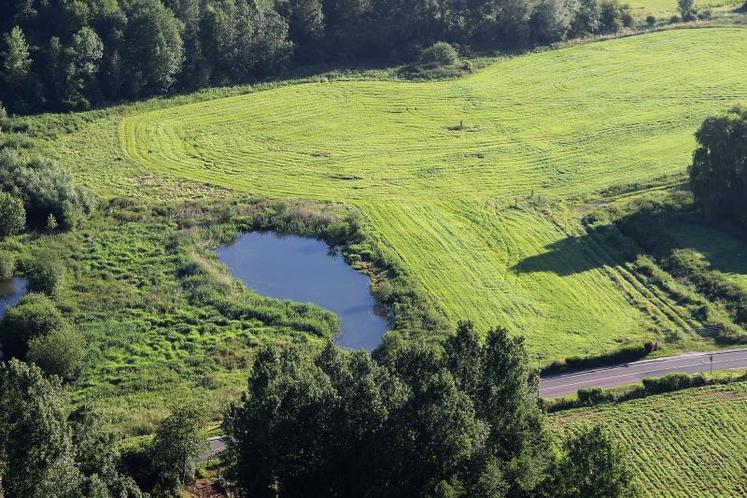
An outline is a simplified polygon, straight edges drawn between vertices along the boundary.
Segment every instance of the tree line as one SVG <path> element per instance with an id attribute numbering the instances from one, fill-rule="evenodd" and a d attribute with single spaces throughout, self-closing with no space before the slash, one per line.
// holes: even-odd
<path id="1" fill-rule="evenodd" d="M 614 32 L 633 23 L 629 8 L 611 0 L 78 0 L 25 0 L 0 3 L 0 100 L 13 113 L 86 109 L 94 105 L 174 91 L 187 91 L 208 86 L 250 82 L 276 73 L 290 65 L 383 58 L 414 58 L 418 51 L 440 40 L 461 45 L 519 48 L 592 34 Z"/>
<path id="2" fill-rule="evenodd" d="M 441 345 L 410 341 L 390 335 L 375 353 L 345 351 L 330 343 L 323 349 L 297 346 L 267 346 L 258 350 L 245 396 L 226 410 L 223 427 L 228 450 L 220 456 L 224 470 L 223 483 L 235 496 L 268 497 L 395 497 L 454 498 L 472 496 L 484 498 L 627 498 L 639 495 L 634 476 L 620 447 L 603 429 L 588 427 L 554 447 L 545 427 L 537 396 L 538 375 L 531 367 L 522 337 L 511 337 L 505 329 L 492 329 L 484 339 L 466 322 Z M 57 376 L 46 377 L 36 365 L 13 359 L 0 365 L 0 467 L 7 498 L 102 498 L 179 497 L 183 485 L 194 479 L 197 459 L 206 446 L 199 429 L 206 423 L 198 406 L 180 405 L 159 426 L 153 438 L 139 447 L 122 451 L 96 411 L 86 405 L 71 411 L 68 395 Z"/>

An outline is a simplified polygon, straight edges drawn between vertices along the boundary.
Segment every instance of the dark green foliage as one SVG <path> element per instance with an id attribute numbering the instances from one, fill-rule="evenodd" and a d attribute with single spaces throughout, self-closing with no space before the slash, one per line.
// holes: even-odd
<path id="1" fill-rule="evenodd" d="M 364 352 L 346 353 L 331 344 L 320 353 L 307 353 L 297 348 L 264 348 L 257 354 L 247 395 L 225 415 L 224 429 L 228 437 L 230 475 L 244 492 L 253 496 L 272 496 L 271 487 L 277 486 L 281 496 L 469 496 L 502 496 L 508 491 L 517 495 L 534 490 L 543 479 L 548 449 L 536 400 L 537 377 L 530 371 L 522 339 L 509 338 L 503 329 L 492 330 L 484 344 L 467 323 L 442 349 L 390 336 L 373 357 Z"/>
<path id="2" fill-rule="evenodd" d="M 693 154 L 693 162 L 689 169 L 690 183 L 697 204 L 711 217 L 725 216 L 747 224 L 747 108 L 735 107 L 724 114 L 706 119 L 695 135 L 699 146 Z"/>
<path id="3" fill-rule="evenodd" d="M 656 17 L 652 15 L 650 15 L 646 17 L 646 24 L 648 28 L 653 28 L 656 24 Z"/>
<path id="4" fill-rule="evenodd" d="M 35 363 L 48 375 L 56 375 L 65 380 L 74 380 L 81 370 L 86 349 L 86 340 L 78 331 L 68 327 L 53 331 L 46 335 L 38 336 L 30 340 L 27 355 L 28 361 Z"/>
<path id="5" fill-rule="evenodd" d="M 29 290 L 33 292 L 43 293 L 49 296 L 53 296 L 57 295 L 64 285 L 64 268 L 61 261 L 52 255 L 48 254 L 42 254 L 34 259 L 27 267 L 25 273 L 28 283 Z"/>
<path id="6" fill-rule="evenodd" d="M 698 387 L 706 384 L 705 378 L 699 375 L 692 376 L 682 373 L 674 373 L 660 378 L 650 379 L 643 379 L 643 386 L 647 393 L 652 394 L 658 394 L 667 392 L 671 392 L 691 387 Z"/>
<path id="7" fill-rule="evenodd" d="M 562 361 L 556 361 L 542 369 L 541 373 L 544 375 L 551 375 L 566 372 L 582 370 L 596 367 L 607 366 L 642 359 L 652 352 L 656 350 L 656 344 L 648 342 L 644 344 L 628 346 L 603 354 L 595 356 L 583 357 L 569 357 Z"/>
<path id="8" fill-rule="evenodd" d="M 495 48 L 525 49 L 529 44 L 550 43 L 572 36 L 617 31 L 623 24 L 623 8 L 609 3 L 600 10 L 596 0 L 584 0 L 580 6 L 575 1 L 553 0 L 532 1 L 458 0 L 275 0 L 263 3 L 251 0 L 135 0 L 124 2 L 8 2 L 0 8 L 0 32 L 3 36 L 2 51 L 3 77 L 0 83 L 0 99 L 14 112 L 81 109 L 126 98 L 135 98 L 177 90 L 252 81 L 280 72 L 290 59 L 298 63 L 344 62 L 407 57 L 440 40 L 463 45 L 489 45 Z"/>
<path id="9" fill-rule="evenodd" d="M 632 470 L 618 443 L 604 430 L 598 426 L 583 429 L 580 433 L 565 442 L 562 457 L 553 470 L 551 482 L 548 486 L 547 495 L 559 498 L 634 498 L 640 494 L 635 483 Z"/>
<path id="10" fill-rule="evenodd" d="M 74 454 L 70 430 L 66 423 L 65 402 L 59 385 L 44 378 L 38 368 L 13 359 L 7 363 L 0 365 L 0 417 L 0 466 L 3 470 L 3 485 L 7 498 L 59 498 L 73 496 L 80 479 L 80 474 L 74 463 Z"/>
<path id="11" fill-rule="evenodd" d="M 158 479 L 155 488 L 160 495 L 180 497 L 181 486 L 194 479 L 197 459 L 206 444 L 198 431 L 204 422 L 202 413 L 198 408 L 188 405 L 184 405 L 174 409 L 173 413 L 162 422 L 156 431 L 151 450 L 151 461 Z"/>
<path id="12" fill-rule="evenodd" d="M 49 298 L 42 294 L 32 293 L 23 298 L 17 305 L 7 310 L 0 323 L 0 342 L 5 357 L 15 357 L 24 358 L 27 352 L 29 343 L 34 338 L 47 336 L 52 333 L 62 331 L 67 325 L 60 312 Z"/>
<path id="13" fill-rule="evenodd" d="M 80 408 L 67 417 L 66 412 L 69 401 L 64 396 L 64 392 L 57 380 L 44 378 L 38 367 L 14 359 L 0 365 L 0 432 L 0 468 L 2 472 L 5 497 L 12 498 L 141 498 L 142 494 L 132 479 L 118 472 L 119 456 L 114 438 L 104 430 L 98 416 L 87 408 Z"/>
<path id="14" fill-rule="evenodd" d="M 72 177 L 52 160 L 39 158 L 24 163 L 16 152 L 10 149 L 0 150 L 0 191 L 5 191 L 23 200 L 28 224 L 33 227 L 39 228 L 47 226 L 49 215 L 53 216 L 62 229 L 68 230 L 79 226 L 85 216 L 91 213 L 95 206 L 95 199 L 89 191 L 74 184 Z"/>
<path id="15" fill-rule="evenodd" d="M 26 215 L 22 200 L 9 194 L 0 191 L 0 237 L 17 234 L 24 230 L 26 223 Z"/>
<path id="16" fill-rule="evenodd" d="M 456 50 L 449 44 L 445 42 L 438 42 L 423 50 L 420 55 L 419 60 L 421 64 L 434 66 L 435 67 L 446 66 L 456 64 L 459 62 L 459 56 Z"/>
<path id="17" fill-rule="evenodd" d="M 83 405 L 71 413 L 68 418 L 68 424 L 70 428 L 74 450 L 74 460 L 82 475 L 82 481 L 80 485 L 80 496 L 87 498 L 140 498 L 142 494 L 136 483 L 131 477 L 120 472 L 121 460 L 117 442 L 113 435 L 104 429 L 102 421 L 98 413 L 90 407 Z"/>

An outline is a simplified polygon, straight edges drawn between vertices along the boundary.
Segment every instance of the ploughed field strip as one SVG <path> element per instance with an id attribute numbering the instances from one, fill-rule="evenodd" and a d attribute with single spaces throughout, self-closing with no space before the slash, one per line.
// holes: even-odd
<path id="1" fill-rule="evenodd" d="M 707 496 L 712 497 L 743 497 L 747 491 L 745 476 L 747 465 L 747 382 L 742 381 L 724 385 L 695 388 L 621 403 L 561 412 L 551 416 L 549 425 L 552 431 L 560 435 L 579 430 L 583 424 L 602 424 L 626 447 L 640 479 L 644 496 L 682 498 Z"/>
<path id="2" fill-rule="evenodd" d="M 693 132 L 707 115 L 747 100 L 747 30 L 735 27 L 668 31 L 548 51 L 504 60 L 463 79 L 423 83 L 351 80 L 291 85 L 254 93 L 147 110 L 124 108 L 123 117 L 85 127 L 65 140 L 71 149 L 86 143 L 110 142 L 115 125 L 124 155 L 123 175 L 157 174 L 276 197 L 293 197 L 343 202 L 361 209 L 385 245 L 394 250 L 451 320 L 472 319 L 481 327 L 503 324 L 526 336 L 531 349 L 547 358 L 609 350 L 622 340 L 650 337 L 654 330 L 676 328 L 628 275 L 618 272 L 619 264 L 582 234 L 570 206 L 596 197 L 610 185 L 652 181 L 662 175 L 684 171 L 694 147 Z M 84 177 L 109 189 L 118 182 L 89 170 Z M 92 160 L 107 154 L 88 146 Z"/>

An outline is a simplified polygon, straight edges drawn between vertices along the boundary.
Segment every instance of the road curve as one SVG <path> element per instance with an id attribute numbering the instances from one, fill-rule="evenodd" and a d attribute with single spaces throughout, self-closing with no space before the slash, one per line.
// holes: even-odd
<path id="1" fill-rule="evenodd" d="M 706 352 L 689 353 L 671 357 L 633 362 L 614 366 L 558 375 L 542 378 L 540 384 L 540 397 L 549 398 L 575 393 L 580 389 L 595 387 L 606 388 L 629 384 L 638 382 L 647 377 L 660 377 L 673 372 L 700 373 L 712 370 L 747 369 L 747 348 Z"/>

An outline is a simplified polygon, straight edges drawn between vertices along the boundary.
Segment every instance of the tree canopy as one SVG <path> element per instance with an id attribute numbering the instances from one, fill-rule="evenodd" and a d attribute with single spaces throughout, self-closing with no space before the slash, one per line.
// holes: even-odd
<path id="1" fill-rule="evenodd" d="M 295 347 L 268 346 L 258 351 L 246 395 L 226 413 L 223 425 L 227 442 L 228 475 L 243 496 L 335 496 L 388 497 L 469 496 L 492 497 L 539 495 L 552 488 L 553 469 L 563 465 L 564 459 L 555 464 L 537 400 L 538 376 L 530 367 L 522 337 L 512 337 L 502 328 L 489 331 L 484 341 L 467 322 L 442 346 L 414 343 L 391 335 L 373 355 L 362 351 L 346 352 L 331 344 L 319 353 Z M 609 452 L 608 442 L 593 435 L 572 447 L 583 447 L 604 480 L 608 469 L 618 469 L 619 452 Z M 624 468 L 619 475 L 630 480 L 630 473 Z M 608 466 L 597 465 L 601 458 Z"/>
<path id="2" fill-rule="evenodd" d="M 32 0 L 0 4 L 0 100 L 15 114 L 47 110 L 79 110 L 108 102 L 206 86 L 250 82 L 275 73 L 290 65 L 394 57 L 411 59 L 423 48 L 441 40 L 464 47 L 517 48 L 621 29 L 625 9 L 613 0 L 564 1 L 560 0 L 307 0 L 156 0 L 106 1 Z"/>
<path id="3" fill-rule="evenodd" d="M 691 187 L 696 201 L 709 217 L 720 216 L 747 223 L 747 108 L 736 107 L 723 114 L 707 118 L 695 134 L 698 146 L 693 155 L 693 161 L 689 169 Z"/>

